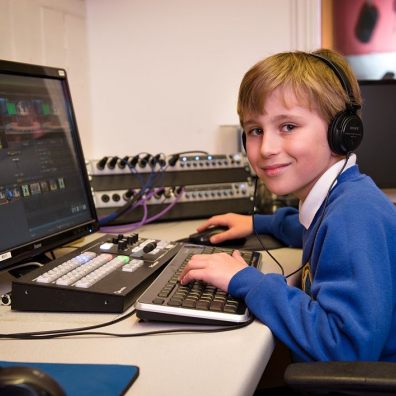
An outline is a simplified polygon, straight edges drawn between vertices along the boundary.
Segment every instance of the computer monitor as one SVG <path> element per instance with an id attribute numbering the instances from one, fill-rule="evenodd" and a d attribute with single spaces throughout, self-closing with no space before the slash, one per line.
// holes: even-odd
<path id="1" fill-rule="evenodd" d="M 71 99 L 66 73 L 64 69 L 39 66 L 6 61 L 0 61 L 0 270 L 11 267 L 97 230 L 98 222 L 91 193 Z"/>
<path id="2" fill-rule="evenodd" d="M 395 105 L 396 101 L 396 80 L 361 80 L 359 83 L 363 100 L 362 113 L 362 117 L 364 125 L 364 135 L 362 143 L 356 151 L 358 164 L 361 171 L 373 178 L 373 179 L 380 188 L 385 189 L 396 188 L 396 109 Z"/>

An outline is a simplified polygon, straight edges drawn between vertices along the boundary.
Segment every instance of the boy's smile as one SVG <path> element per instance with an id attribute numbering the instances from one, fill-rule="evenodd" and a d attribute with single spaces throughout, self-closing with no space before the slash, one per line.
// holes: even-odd
<path id="1" fill-rule="evenodd" d="M 289 163 L 279 163 L 271 165 L 265 166 L 262 169 L 268 177 L 279 175 L 281 173 L 291 164 Z"/>
<path id="2" fill-rule="evenodd" d="M 324 172 L 341 158 L 332 153 L 328 145 L 327 136 L 328 122 L 320 116 L 315 108 L 310 109 L 306 100 L 302 101 L 297 99 L 293 91 L 289 88 L 279 87 L 267 96 L 262 114 L 249 115 L 243 123 L 243 127 L 246 134 L 246 142 L 248 158 L 258 176 L 262 179 L 268 189 L 278 195 L 294 194 L 299 200 L 304 200 L 314 184 Z"/>

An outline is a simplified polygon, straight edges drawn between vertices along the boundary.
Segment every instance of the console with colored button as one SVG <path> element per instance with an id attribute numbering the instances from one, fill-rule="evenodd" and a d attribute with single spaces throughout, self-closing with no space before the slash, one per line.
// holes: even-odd
<path id="1" fill-rule="evenodd" d="M 25 275 L 13 282 L 11 297 L 11 308 L 15 310 L 28 311 L 86 312 L 122 312 L 130 306 L 164 266 L 172 259 L 182 246 L 180 243 L 161 240 L 141 238 L 136 234 L 121 235 L 106 235 L 78 249 L 72 253 L 55 260 Z"/>

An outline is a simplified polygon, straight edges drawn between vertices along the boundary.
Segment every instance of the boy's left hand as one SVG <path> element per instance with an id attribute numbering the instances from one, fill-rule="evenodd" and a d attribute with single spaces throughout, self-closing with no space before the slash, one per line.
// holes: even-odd
<path id="1" fill-rule="evenodd" d="M 232 254 L 221 253 L 194 255 L 184 269 L 179 278 L 180 284 L 185 285 L 194 280 L 201 280 L 225 291 L 228 291 L 228 285 L 234 275 L 242 269 L 248 266 L 240 254 L 236 249 Z"/>

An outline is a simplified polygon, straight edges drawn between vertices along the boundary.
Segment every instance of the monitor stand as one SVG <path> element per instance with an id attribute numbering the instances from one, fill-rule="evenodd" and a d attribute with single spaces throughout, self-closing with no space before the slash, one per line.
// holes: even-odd
<path id="1" fill-rule="evenodd" d="M 35 257 L 35 261 L 23 262 L 19 264 L 10 267 L 1 271 L 0 272 L 0 305 L 10 305 L 11 299 L 12 281 L 43 265 L 50 260 L 44 254 L 41 259 L 41 256 Z"/>

